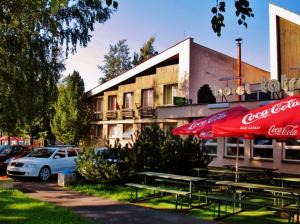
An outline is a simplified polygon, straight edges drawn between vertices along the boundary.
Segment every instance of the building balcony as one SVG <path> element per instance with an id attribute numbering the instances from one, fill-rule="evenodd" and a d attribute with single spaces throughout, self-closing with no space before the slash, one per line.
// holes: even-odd
<path id="1" fill-rule="evenodd" d="M 106 114 L 106 118 L 109 119 L 115 119 L 119 116 L 118 115 L 117 111 L 113 110 L 114 111 L 107 111 Z"/>
<path id="2" fill-rule="evenodd" d="M 153 117 L 154 115 L 154 108 L 152 107 L 143 107 L 139 108 L 139 113 L 140 117 Z"/>
<path id="3" fill-rule="evenodd" d="M 135 110 L 131 109 L 125 108 L 127 109 L 122 109 L 121 113 L 123 118 L 134 118 L 134 111 Z"/>
<path id="4" fill-rule="evenodd" d="M 102 120 L 103 118 L 103 113 L 101 112 L 94 112 L 93 116 L 93 120 L 96 121 Z"/>

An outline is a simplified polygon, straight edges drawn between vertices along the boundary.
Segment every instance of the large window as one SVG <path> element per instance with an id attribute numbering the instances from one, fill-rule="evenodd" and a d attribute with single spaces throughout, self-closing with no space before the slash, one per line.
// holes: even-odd
<path id="1" fill-rule="evenodd" d="M 132 109 L 133 107 L 133 93 L 131 92 L 127 93 L 125 93 L 124 96 L 124 109 Z"/>
<path id="2" fill-rule="evenodd" d="M 173 105 L 173 96 L 174 98 L 177 94 L 177 85 L 165 85 L 164 88 L 164 104 L 167 105 Z"/>
<path id="3" fill-rule="evenodd" d="M 143 90 L 142 91 L 142 107 L 153 107 L 153 89 L 145 89 Z"/>
<path id="4" fill-rule="evenodd" d="M 96 125 L 95 130 L 95 136 L 99 138 L 102 138 L 103 130 L 103 126 L 101 125 Z"/>
<path id="5" fill-rule="evenodd" d="M 203 140 L 204 142 L 204 146 L 206 151 L 208 155 L 217 155 L 217 138 L 213 139 Z"/>
<path id="6" fill-rule="evenodd" d="M 133 134 L 133 124 L 124 124 L 123 127 L 123 139 L 130 139 Z"/>
<path id="7" fill-rule="evenodd" d="M 260 137 L 262 138 L 257 138 L 252 141 L 252 157 L 255 159 L 273 159 L 273 150 L 272 139 L 268 138 Z"/>
<path id="8" fill-rule="evenodd" d="M 115 95 L 113 96 L 109 96 L 108 99 L 108 110 L 113 111 L 111 110 L 116 110 L 117 108 L 117 96 Z"/>
<path id="9" fill-rule="evenodd" d="M 244 139 L 240 138 L 226 138 L 225 151 L 225 156 L 234 157 L 238 156 L 237 155 L 237 150 L 238 142 L 239 140 L 239 157 L 244 157 Z"/>
<path id="10" fill-rule="evenodd" d="M 100 113 L 103 112 L 103 99 L 101 98 L 97 98 L 96 101 L 96 113 Z"/>
<path id="11" fill-rule="evenodd" d="M 109 138 L 116 138 L 120 137 L 118 135 L 118 129 L 116 124 L 112 124 L 114 125 L 108 125 L 108 134 Z"/>
<path id="12" fill-rule="evenodd" d="M 287 140 L 284 144 L 284 154 L 283 156 L 284 160 L 296 161 L 300 161 L 300 140 L 290 139 L 292 140 Z"/>
<path id="13" fill-rule="evenodd" d="M 170 132 L 175 128 L 177 127 L 177 123 L 165 123 L 164 122 L 163 127 L 164 132 Z"/>

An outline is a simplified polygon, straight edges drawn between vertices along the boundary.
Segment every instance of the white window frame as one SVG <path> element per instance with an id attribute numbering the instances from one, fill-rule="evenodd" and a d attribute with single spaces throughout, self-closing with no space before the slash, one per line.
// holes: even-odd
<path id="1" fill-rule="evenodd" d="M 273 161 L 274 157 L 273 141 L 272 139 L 272 144 L 270 145 L 262 145 L 254 144 L 255 140 L 251 140 L 251 158 L 255 160 L 268 160 Z M 272 149 L 273 153 L 272 151 L 272 158 L 262 157 L 255 157 L 254 154 L 254 148 L 259 149 L 259 148 L 263 148 Z"/>
<path id="2" fill-rule="evenodd" d="M 174 105 L 174 97 L 176 97 L 177 96 L 178 84 L 167 84 L 169 85 L 164 85 L 163 98 L 163 104 L 166 105 Z M 172 102 L 170 103 L 165 102 L 167 101 L 167 95 L 166 97 L 167 91 L 165 90 L 169 87 L 171 87 L 172 98 L 171 100 Z"/>
<path id="3" fill-rule="evenodd" d="M 213 156 L 217 156 L 218 148 L 218 140 L 216 137 L 216 142 L 212 142 L 204 143 L 204 146 L 215 146 L 217 150 L 216 149 L 216 153 L 207 153 L 207 155 Z"/>
<path id="4" fill-rule="evenodd" d="M 108 96 L 108 111 L 115 111 L 117 108 L 117 95 L 112 95 Z M 113 100 L 115 97 L 115 102 L 112 102 L 112 98 Z M 111 104 L 114 103 L 114 105 Z"/>
<path id="5" fill-rule="evenodd" d="M 95 112 L 98 113 L 102 113 L 103 111 L 103 98 L 96 98 L 96 108 Z M 98 108 L 98 103 L 102 105 L 100 107 L 99 105 L 100 108 L 100 110 L 98 110 L 99 108 Z"/>
<path id="6" fill-rule="evenodd" d="M 141 93 L 142 99 L 142 107 L 152 107 L 153 109 L 154 105 L 154 89 L 152 88 L 148 89 L 142 89 L 142 95 Z M 149 96 L 150 94 L 147 94 L 147 102 L 144 101 L 144 94 L 147 91 L 149 93 L 151 90 L 152 94 L 149 98 Z M 151 99 L 152 101 L 152 105 L 150 105 Z"/>
<path id="7" fill-rule="evenodd" d="M 134 94 L 133 92 L 128 92 L 124 93 L 124 101 L 123 105 L 124 109 L 133 109 Z M 131 99 L 129 100 L 130 102 L 129 103 L 129 107 L 124 106 L 127 104 L 125 104 L 126 100 L 126 95 L 131 95 Z"/>
<path id="8" fill-rule="evenodd" d="M 286 152 L 287 148 L 289 150 L 299 150 L 300 152 L 300 145 L 298 146 L 286 145 L 286 142 L 284 142 L 283 145 L 283 161 L 289 161 L 296 162 L 300 162 L 300 158 L 299 160 L 297 159 L 286 159 Z"/>
<path id="9" fill-rule="evenodd" d="M 227 153 L 227 148 L 230 147 L 236 147 L 237 149 L 237 143 L 228 143 L 228 139 L 230 139 L 226 137 L 225 140 L 225 149 L 224 151 L 225 157 L 234 158 L 238 157 L 237 156 L 229 155 Z M 239 158 L 244 158 L 245 154 L 245 144 L 241 144 L 239 144 L 239 151 L 240 153 L 240 149 L 243 148 L 244 152 L 242 156 L 240 154 Z M 245 143 L 245 139 L 244 140 L 243 138 L 244 142 Z"/>
<path id="10" fill-rule="evenodd" d="M 123 131 L 122 138 L 125 139 L 131 139 L 131 135 L 133 135 L 133 131 L 134 133 L 133 128 L 133 124 L 129 123 L 127 124 L 123 124 Z M 131 132 L 127 131 L 129 132 L 126 132 L 125 127 L 127 125 L 131 125 L 132 127 L 132 128 Z"/>

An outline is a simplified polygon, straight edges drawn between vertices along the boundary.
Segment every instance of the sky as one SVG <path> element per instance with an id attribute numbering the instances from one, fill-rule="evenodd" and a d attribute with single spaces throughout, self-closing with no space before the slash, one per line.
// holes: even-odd
<path id="1" fill-rule="evenodd" d="M 160 52 L 179 42 L 188 37 L 192 37 L 196 43 L 226 54 L 236 57 L 237 53 L 235 38 L 242 38 L 242 60 L 256 66 L 269 71 L 269 19 L 268 8 L 269 0 L 250 0 L 250 4 L 255 14 L 254 18 L 247 18 L 248 27 L 247 29 L 237 24 L 237 18 L 235 14 L 234 0 L 225 0 L 226 4 L 225 21 L 225 28 L 223 28 L 221 37 L 218 37 L 212 30 L 210 21 L 212 17 L 211 9 L 215 4 L 216 0 L 117 0 L 119 4 L 118 10 L 112 14 L 110 19 L 103 24 L 96 24 L 92 39 L 87 48 L 78 48 L 77 53 L 68 57 L 65 62 L 66 66 L 64 76 L 73 72 L 73 70 L 77 70 L 84 80 L 86 92 L 98 85 L 98 79 L 103 75 L 96 65 L 103 65 L 104 55 L 108 52 L 110 44 L 115 44 L 122 39 L 126 39 L 132 56 L 134 52 L 138 52 L 142 45 L 153 35 L 156 39 L 154 46 L 156 51 Z M 300 0 L 273 0 L 272 3 L 300 14 Z"/>

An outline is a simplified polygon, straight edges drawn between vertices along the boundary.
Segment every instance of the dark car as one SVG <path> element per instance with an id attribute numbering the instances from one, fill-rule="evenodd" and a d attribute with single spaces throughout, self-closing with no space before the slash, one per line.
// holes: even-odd
<path id="1" fill-rule="evenodd" d="M 2 148 L 2 150 L 0 153 L 0 173 L 6 173 L 6 170 L 8 165 L 11 160 L 23 157 L 30 153 L 32 150 L 32 148 L 28 146 L 20 145 L 5 145 L 7 146 L 2 146 L 0 149 Z"/>

